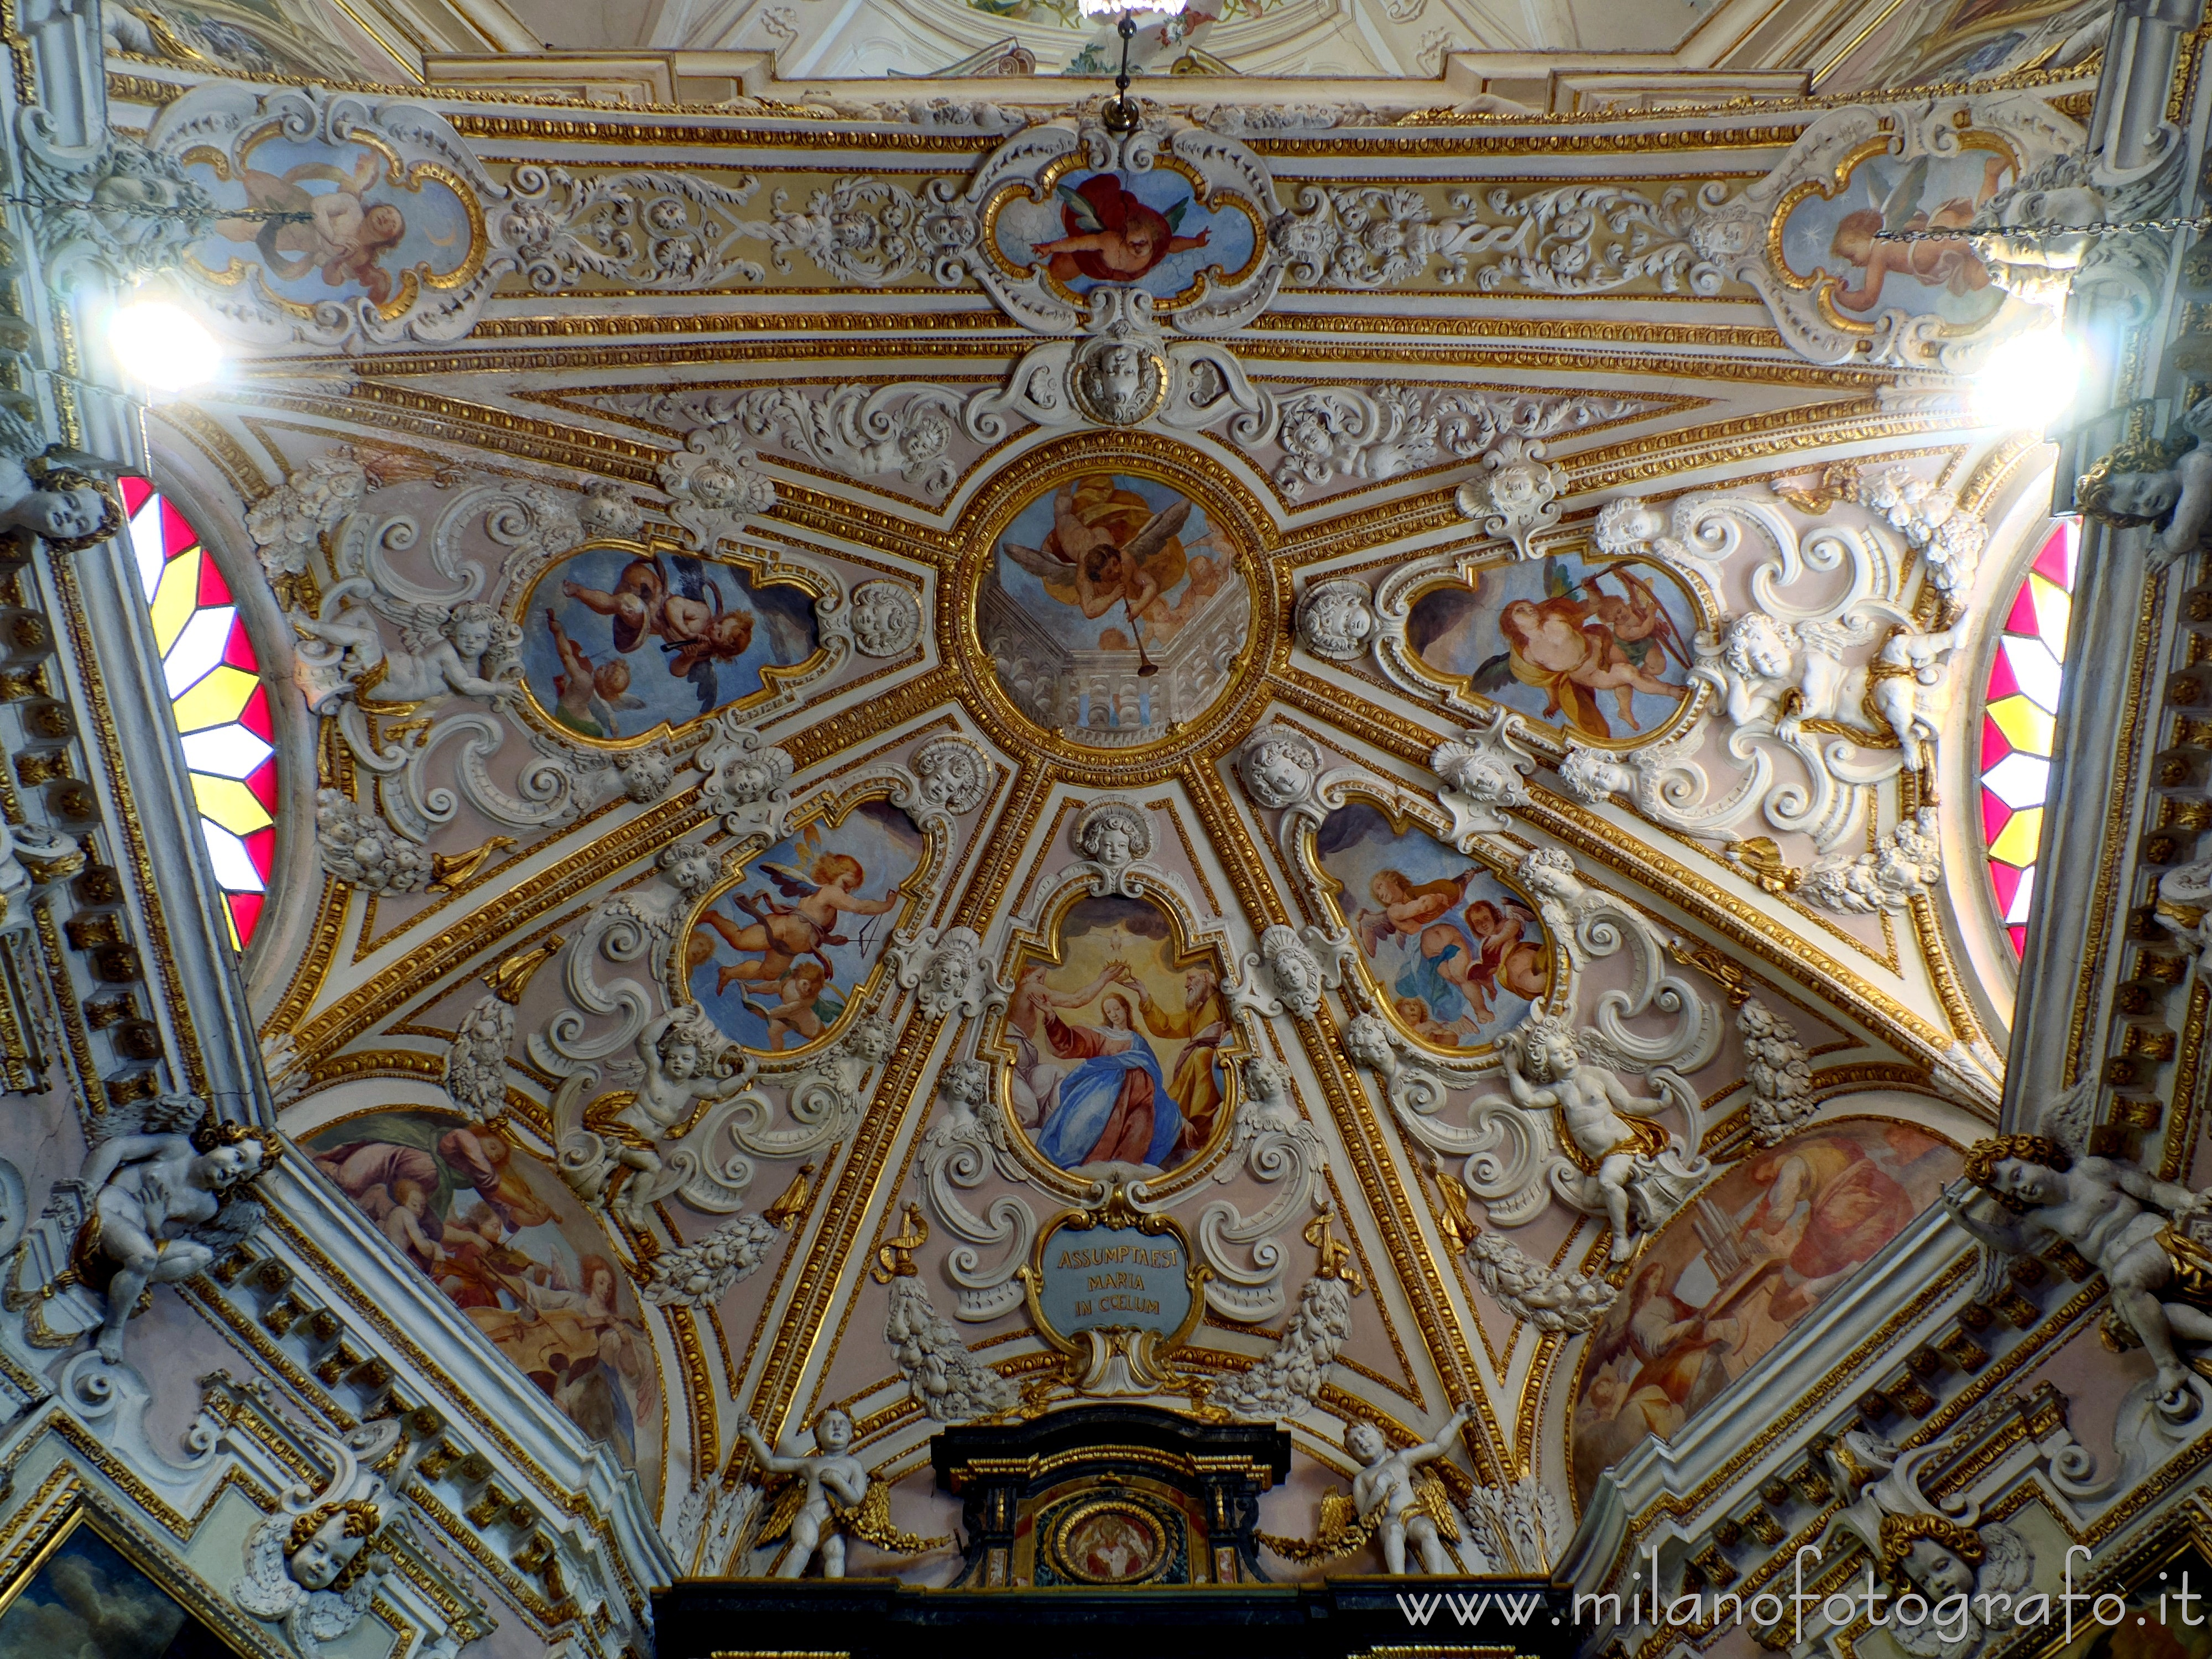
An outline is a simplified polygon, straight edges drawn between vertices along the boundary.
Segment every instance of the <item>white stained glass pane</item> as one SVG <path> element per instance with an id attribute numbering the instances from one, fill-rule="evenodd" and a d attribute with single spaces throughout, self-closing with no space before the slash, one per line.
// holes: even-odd
<path id="1" fill-rule="evenodd" d="M 2008 634 L 2001 642 L 2009 665 L 2022 691 L 2046 712 L 2057 712 L 2062 672 L 2061 665 L 2040 641 Z"/>
<path id="2" fill-rule="evenodd" d="M 190 769 L 218 776 L 242 780 L 249 776 L 272 753 L 271 746 L 241 724 L 232 724 L 185 734 L 181 742 Z"/>
<path id="3" fill-rule="evenodd" d="M 2025 924 L 2028 919 L 2036 872 L 2035 866 L 2030 866 L 2023 872 L 2010 909 L 2005 919 L 2007 925 Z"/>
<path id="4" fill-rule="evenodd" d="M 141 579 L 144 599 L 150 605 L 166 562 L 162 531 L 161 496 L 152 493 L 130 522 L 129 533 L 133 556 Z"/>
<path id="5" fill-rule="evenodd" d="M 220 663 L 231 631 L 234 611 L 230 605 L 202 610 L 187 623 L 164 661 L 167 690 L 173 698 L 194 684 Z"/>
<path id="6" fill-rule="evenodd" d="M 264 890 L 264 884 L 240 837 L 204 818 L 201 826 L 218 884 L 228 891 L 258 893 Z"/>
<path id="7" fill-rule="evenodd" d="M 2043 804 L 2047 793 L 2050 763 L 2045 759 L 2016 751 L 2009 755 L 1984 775 L 1982 782 L 2008 806 L 2016 811 Z"/>

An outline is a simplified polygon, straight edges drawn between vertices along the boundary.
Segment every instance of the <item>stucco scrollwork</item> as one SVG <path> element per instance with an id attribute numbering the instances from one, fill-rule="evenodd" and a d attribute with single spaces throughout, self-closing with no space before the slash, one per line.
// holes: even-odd
<path id="1" fill-rule="evenodd" d="M 1245 1097 L 1239 1104 L 1230 1151 L 1213 1172 L 1214 1182 L 1225 1184 L 1241 1172 L 1276 1189 L 1267 1203 L 1249 1217 L 1225 1200 L 1212 1200 L 1200 1208 L 1195 1231 L 1199 1251 L 1212 1272 L 1205 1290 L 1208 1304 L 1231 1319 L 1249 1322 L 1272 1317 L 1286 1304 L 1281 1279 L 1287 1263 L 1278 1234 L 1311 1208 L 1322 1193 L 1327 1160 L 1316 1132 L 1294 1108 L 1287 1073 L 1273 1060 L 1256 1056 L 1243 1062 L 1239 1071 Z"/>
<path id="2" fill-rule="evenodd" d="M 791 806 L 788 784 L 794 769 L 790 755 L 780 747 L 766 744 L 737 709 L 726 711 L 716 723 L 712 738 L 695 754 L 694 764 L 708 775 L 700 786 L 701 805 L 720 815 L 725 827 L 733 835 L 763 836 L 771 842 L 781 833 Z"/>
<path id="3" fill-rule="evenodd" d="M 1024 1293 L 1018 1277 L 1038 1226 L 1033 1209 L 1018 1194 L 1002 1194 L 992 1200 L 983 1216 L 974 1214 L 963 1196 L 994 1174 L 1003 1180 L 1020 1182 L 1025 1175 L 1010 1145 L 1010 1133 L 991 1066 L 975 1059 L 949 1062 L 940 1072 L 937 1086 L 938 1117 L 926 1132 L 919 1160 L 920 1176 L 932 1212 L 960 1242 L 946 1256 L 945 1271 L 955 1288 L 955 1315 L 963 1322 L 992 1321 L 1021 1305 Z M 986 1252 L 998 1253 L 987 1266 Z"/>
<path id="4" fill-rule="evenodd" d="M 886 949 L 900 986 L 915 993 L 917 1007 L 930 1018 L 975 1017 L 1011 995 L 1011 988 L 1000 984 L 983 959 L 981 939 L 972 928 L 958 925 L 950 928 L 922 927 L 911 935 L 896 936 Z"/>
<path id="5" fill-rule="evenodd" d="M 671 390 L 606 395 L 598 405 L 616 413 L 682 427 L 735 426 L 760 443 L 779 445 L 835 472 L 855 478 L 896 476 L 933 499 L 943 496 L 957 480 L 951 449 L 959 425 L 962 400 L 956 393 L 924 384 L 902 382 L 887 386 L 847 383 L 813 395 L 796 386 L 772 386 L 739 393 Z"/>
<path id="6" fill-rule="evenodd" d="M 1539 532 L 1556 526 L 1561 515 L 1568 480 L 1565 468 L 1546 461 L 1544 443 L 1512 435 L 1504 438 L 1480 458 L 1486 471 L 1459 487 L 1454 499 L 1462 515 L 1479 522 L 1484 534 L 1510 539 L 1518 557 L 1529 558 L 1537 555 L 1532 538 Z"/>
<path id="7" fill-rule="evenodd" d="M 928 1241 L 929 1229 L 921 1205 L 908 1202 L 901 1231 L 879 1248 L 869 1275 L 890 1288 L 884 1339 L 915 1401 L 933 1422 L 957 1423 L 998 1414 L 1013 1407 L 1021 1397 L 1016 1386 L 976 1358 L 959 1336 L 956 1328 L 936 1311 L 912 1254 Z"/>

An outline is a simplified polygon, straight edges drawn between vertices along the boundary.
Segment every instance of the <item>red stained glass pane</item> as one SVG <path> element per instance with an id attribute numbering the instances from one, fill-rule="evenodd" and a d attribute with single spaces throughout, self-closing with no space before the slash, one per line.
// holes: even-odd
<path id="1" fill-rule="evenodd" d="M 1986 843 L 1994 843 L 2012 816 L 2012 811 L 1993 791 L 1984 788 L 1982 793 L 1982 805 Z M 1993 874 L 1997 866 L 1992 864 Z"/>
<path id="2" fill-rule="evenodd" d="M 198 537 L 189 521 L 166 496 L 161 502 L 161 518 L 165 557 L 173 558 L 198 544 Z"/>
<path id="3" fill-rule="evenodd" d="M 1982 720 L 1982 746 L 1981 750 L 1982 769 L 1985 772 L 2012 752 L 2011 744 L 1993 720 L 1984 714 Z"/>
<path id="4" fill-rule="evenodd" d="M 2033 571 L 2070 592 L 2073 578 L 2073 562 L 2075 527 L 2070 521 L 2056 527 L 2045 542 L 2033 567 Z"/>
<path id="5" fill-rule="evenodd" d="M 231 893 L 225 895 L 241 945 L 250 945 L 265 902 L 265 894 Z"/>
<path id="6" fill-rule="evenodd" d="M 273 742 L 273 726 L 265 687 L 257 687 L 240 715 L 240 723 L 264 741 Z"/>
<path id="7" fill-rule="evenodd" d="M 273 871 L 276 839 L 276 830 L 273 825 L 252 832 L 243 839 L 250 859 L 265 883 Z"/>
<path id="8" fill-rule="evenodd" d="M 277 792 L 275 760 L 273 755 L 246 779 L 246 787 L 264 808 L 273 815 L 276 810 Z"/>
<path id="9" fill-rule="evenodd" d="M 211 556 L 202 560 L 198 599 L 198 606 L 204 607 L 230 605 L 232 601 L 232 594 Z"/>
<path id="10" fill-rule="evenodd" d="M 258 672 L 258 659 L 251 645 L 242 620 L 234 619 L 226 643 L 222 659 L 225 663 L 251 673 Z"/>
<path id="11" fill-rule="evenodd" d="M 2024 872 L 2021 870 L 1992 860 L 1989 866 L 2000 915 L 2008 915 Z M 1985 804 L 1991 799 L 1985 795 Z"/>
<path id="12" fill-rule="evenodd" d="M 133 518 L 153 492 L 150 484 L 144 479 L 134 477 L 125 477 L 118 480 L 126 513 Z"/>
<path id="13" fill-rule="evenodd" d="M 2005 623 L 2005 631 L 2011 634 L 2035 636 L 2039 632 L 2031 586 L 2024 584 L 2017 594 Z"/>

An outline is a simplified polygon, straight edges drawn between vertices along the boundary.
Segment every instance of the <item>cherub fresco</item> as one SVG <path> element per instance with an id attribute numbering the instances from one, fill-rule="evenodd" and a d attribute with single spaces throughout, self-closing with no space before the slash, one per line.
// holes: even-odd
<path id="1" fill-rule="evenodd" d="M 1058 924 L 1058 963 L 1034 958 L 1018 966 L 1006 1029 L 1012 1046 L 1012 1090 L 1016 1115 L 1045 1158 L 1065 1170 L 1117 1162 L 1172 1170 L 1209 1146 L 1221 1121 L 1227 1080 L 1218 1056 L 1236 1036 L 1218 965 L 1177 959 L 1170 919 L 1149 901 L 1114 897 L 1078 900 Z"/>
<path id="2" fill-rule="evenodd" d="M 1551 945 L 1535 913 L 1484 867 L 1468 862 L 1419 830 L 1395 831 L 1379 811 L 1362 802 L 1332 812 L 1316 832 L 1316 851 L 1324 870 L 1343 890 L 1335 901 L 1359 943 L 1363 959 L 1395 1020 L 1409 1035 L 1446 1048 L 1474 1046 L 1495 1040 L 1548 991 L 1552 969 Z"/>
<path id="3" fill-rule="evenodd" d="M 1561 723 L 1581 740 L 1615 741 L 1654 732 L 1670 720 L 1691 693 L 1689 639 L 1696 631 L 1695 613 L 1676 580 L 1639 560 L 1617 560 L 1593 566 L 1571 555 L 1554 555 L 1536 564 L 1522 562 L 1479 573 L 1475 586 L 1433 589 L 1417 597 L 1409 618 L 1408 642 L 1425 664 L 1443 675 L 1465 675 L 1468 690 L 1543 720 Z"/>
<path id="4" fill-rule="evenodd" d="M 1173 253 L 1207 246 L 1210 232 L 1201 229 L 1194 236 L 1176 234 L 1193 202 L 1188 197 L 1164 211 L 1142 201 L 1113 173 L 1096 173 L 1073 188 L 1063 183 L 1056 186 L 1066 234 L 1032 245 L 1036 254 L 1049 256 L 1048 272 L 1063 283 L 1085 276 L 1105 282 L 1133 282 L 1146 276 Z"/>
<path id="5" fill-rule="evenodd" d="M 1835 312 L 1844 318 L 1870 318 L 1881 309 L 1896 307 L 1967 327 L 1986 320 L 2006 298 L 1970 240 L 1942 233 L 1964 230 L 2014 170 L 2009 153 L 1966 148 L 1953 157 L 1919 155 L 1900 165 L 1868 159 L 1858 163 L 1833 198 L 1811 194 L 1796 203 L 1783 224 L 1779 246 L 1787 267 L 1805 279 L 1826 276 Z M 1897 233 L 1933 233 L 1923 240 L 1881 240 Z"/>
<path id="6" fill-rule="evenodd" d="M 524 635 L 524 676 L 539 706 L 557 723 L 586 737 L 610 742 L 641 738 L 662 724 L 678 726 L 763 690 L 765 669 L 802 664 L 817 650 L 811 596 L 793 586 L 754 586 L 744 570 L 682 554 L 602 547 L 585 549 L 550 568 L 538 581 L 525 614 L 543 620 Z"/>
<path id="7" fill-rule="evenodd" d="M 720 1030 L 754 1049 L 775 1054 L 805 1046 L 830 1032 L 880 959 L 890 926 L 877 919 L 894 915 L 905 899 L 899 887 L 920 863 L 923 839 L 904 814 L 880 801 L 866 801 L 836 826 L 811 822 L 753 865 L 744 878 L 701 912 L 687 945 L 686 971 L 693 994 Z"/>
<path id="8" fill-rule="evenodd" d="M 373 302 L 381 306 L 391 299 L 394 278 L 378 261 L 404 240 L 408 227 L 398 205 L 363 199 L 377 180 L 382 158 L 365 149 L 356 157 L 350 173 L 325 161 L 299 161 L 279 174 L 247 167 L 240 175 L 249 210 L 307 216 L 304 219 L 219 218 L 215 228 L 227 240 L 257 246 L 271 273 L 288 281 L 319 270 L 322 283 L 336 289 L 359 283 Z"/>

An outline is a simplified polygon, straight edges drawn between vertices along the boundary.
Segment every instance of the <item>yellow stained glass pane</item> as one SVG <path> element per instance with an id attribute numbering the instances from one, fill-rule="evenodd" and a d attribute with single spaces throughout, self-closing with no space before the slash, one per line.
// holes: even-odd
<path id="1" fill-rule="evenodd" d="M 2070 617 L 2070 594 L 2041 574 L 2031 573 L 2029 580 L 2039 636 L 2055 658 L 2063 664 Z"/>
<path id="2" fill-rule="evenodd" d="M 2038 806 L 2014 813 L 1990 847 L 1990 859 L 2022 868 L 2033 863 L 2037 853 L 2044 808 Z"/>
<path id="3" fill-rule="evenodd" d="M 2041 757 L 2051 755 L 2055 727 L 2053 717 L 2023 696 L 2014 695 L 1988 706 L 1987 714 L 2014 749 Z"/>
<path id="4" fill-rule="evenodd" d="M 222 915 L 234 950 L 242 953 L 245 947 L 238 932 L 235 918 L 228 903 L 219 902 L 217 906 Z"/>
<path id="5" fill-rule="evenodd" d="M 217 667 L 174 699 L 173 707 L 179 731 L 187 732 L 233 721 L 241 713 L 258 683 L 257 676 L 226 664 Z"/>
<path id="6" fill-rule="evenodd" d="M 170 561 L 164 568 L 149 609 L 158 650 L 166 657 L 198 606 L 202 550 L 197 548 Z"/>
<path id="7" fill-rule="evenodd" d="M 191 777 L 196 799 L 202 815 L 240 837 L 269 825 L 273 821 L 258 798 L 240 781 L 212 777 L 205 774 L 192 773 Z"/>

